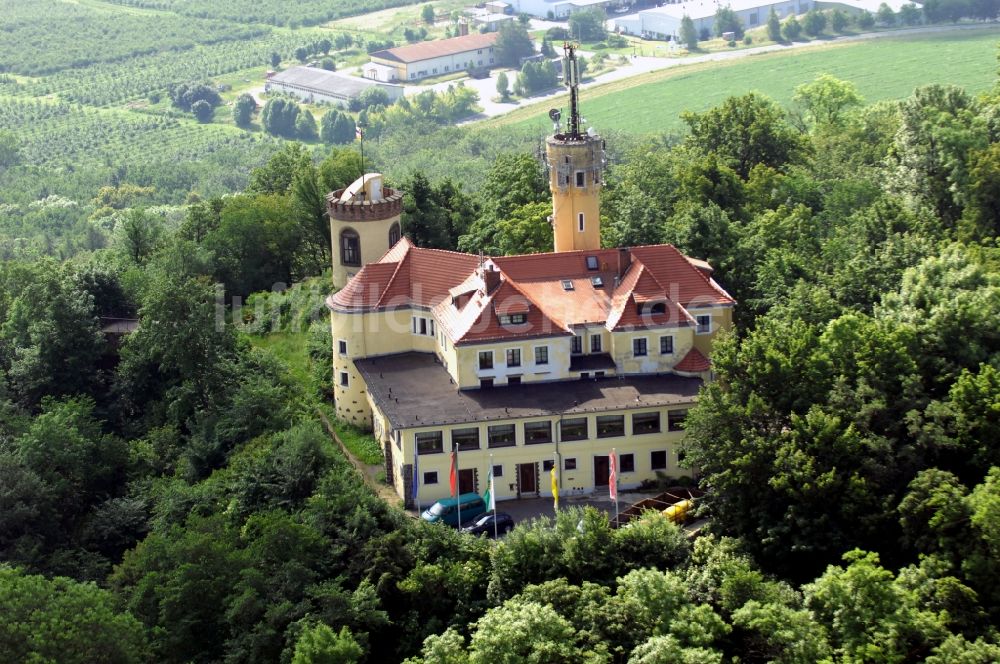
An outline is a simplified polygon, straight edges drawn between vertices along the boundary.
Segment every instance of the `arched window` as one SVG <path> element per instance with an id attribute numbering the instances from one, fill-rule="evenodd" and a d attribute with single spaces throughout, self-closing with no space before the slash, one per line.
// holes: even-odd
<path id="1" fill-rule="evenodd" d="M 401 231 L 399 223 L 395 223 L 390 227 L 389 234 L 389 248 L 393 247 L 401 238 Z"/>
<path id="2" fill-rule="evenodd" d="M 350 229 L 344 229 L 340 235 L 341 259 L 341 263 L 346 266 L 361 266 L 361 261 L 360 242 L 359 235 L 354 231 Z"/>

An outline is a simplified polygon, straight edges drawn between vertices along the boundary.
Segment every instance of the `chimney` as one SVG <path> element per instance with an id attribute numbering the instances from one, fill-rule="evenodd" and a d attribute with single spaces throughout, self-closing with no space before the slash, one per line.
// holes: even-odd
<path id="1" fill-rule="evenodd" d="M 618 249 L 618 277 L 619 279 L 623 278 L 631 263 L 631 256 L 630 249 L 626 247 L 623 247 Z"/>
<path id="2" fill-rule="evenodd" d="M 486 266 L 483 270 L 483 278 L 485 289 L 487 295 L 495 290 L 500 285 L 501 277 L 500 272 L 491 266 Z"/>

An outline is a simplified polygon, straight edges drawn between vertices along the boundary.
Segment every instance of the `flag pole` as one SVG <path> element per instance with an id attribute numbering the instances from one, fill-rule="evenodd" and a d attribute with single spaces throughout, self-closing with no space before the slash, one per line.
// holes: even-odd
<path id="1" fill-rule="evenodd" d="M 614 471 L 614 491 L 615 513 L 615 527 L 619 527 L 619 514 L 618 495 L 617 458 L 616 449 L 612 448 L 613 463 Z"/>
<path id="2" fill-rule="evenodd" d="M 413 475 L 413 480 L 412 497 L 416 505 L 418 517 L 419 517 L 421 513 L 419 497 L 419 477 L 418 454 L 418 447 L 416 439 L 414 437 L 414 452 Z"/>
<path id="3" fill-rule="evenodd" d="M 496 500 L 495 493 L 495 484 L 493 476 L 493 456 L 492 452 L 489 456 L 489 462 L 490 466 L 488 470 L 490 498 L 490 502 L 491 504 L 486 507 L 491 507 L 493 512 L 494 528 L 494 541 L 498 541 L 498 526 L 497 511 L 495 507 Z"/>
<path id="4" fill-rule="evenodd" d="M 554 503 L 554 512 L 558 512 L 559 506 L 559 484 L 560 480 L 559 457 L 558 453 L 554 452 L 553 466 L 552 471 L 552 487 Z"/>
<path id="5" fill-rule="evenodd" d="M 455 484 L 457 515 L 457 528 L 460 533 L 462 527 L 461 510 L 461 502 L 460 498 L 461 494 L 460 475 L 459 452 L 459 446 L 453 442 L 454 450 L 455 479 L 456 478 Z"/>

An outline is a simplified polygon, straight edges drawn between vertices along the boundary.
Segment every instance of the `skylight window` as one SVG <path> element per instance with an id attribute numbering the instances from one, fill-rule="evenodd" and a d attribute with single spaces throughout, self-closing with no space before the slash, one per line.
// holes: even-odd
<path id="1" fill-rule="evenodd" d="M 562 284 L 563 289 L 567 291 L 571 291 L 574 290 L 574 286 L 572 281 L 567 279 L 568 280 L 562 280 L 561 284 Z"/>
<path id="2" fill-rule="evenodd" d="M 595 276 L 590 279 L 592 284 L 595 288 L 599 288 L 603 287 L 603 278 L 599 276 Z"/>
<path id="3" fill-rule="evenodd" d="M 599 266 L 598 263 L 598 258 L 595 256 L 586 256 L 586 265 L 588 270 L 597 270 Z"/>

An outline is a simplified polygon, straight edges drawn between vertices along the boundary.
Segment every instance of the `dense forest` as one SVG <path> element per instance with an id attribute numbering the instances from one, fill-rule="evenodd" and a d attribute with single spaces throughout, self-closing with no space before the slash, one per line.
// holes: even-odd
<path id="1" fill-rule="evenodd" d="M 26 239 L 71 217 L 78 230 L 61 229 L 67 261 L 15 251 L 0 266 L 0 642 L 11 661 L 108 662 L 684 662 L 994 662 L 1000 655 L 1000 259 L 1000 90 L 976 98 L 955 87 L 926 86 L 902 101 L 866 105 L 851 84 L 825 76 L 799 88 L 793 108 L 750 93 L 686 118 L 687 134 L 608 142 L 612 159 L 603 196 L 603 227 L 607 246 L 668 242 L 713 264 L 718 279 L 738 301 L 736 331 L 716 345 L 715 375 L 687 420 L 686 455 L 700 469 L 711 532 L 693 542 L 661 518 L 614 531 L 596 510 L 566 509 L 554 519 L 521 524 L 498 545 L 414 521 L 367 489 L 322 425 L 332 348 L 320 296 L 282 288 L 323 274 L 330 250 L 323 195 L 357 178 L 361 158 L 349 148 L 318 155 L 295 142 L 271 147 L 235 193 L 158 207 L 136 207 L 144 192 L 128 175 L 99 191 L 85 216 L 52 198 L 21 217 Z M 551 249 L 547 182 L 536 155 L 466 141 L 459 149 L 493 163 L 471 179 L 454 163 L 451 178 L 414 170 L 391 183 L 405 191 L 404 232 L 420 245 L 507 254 Z M 305 372 L 258 342 L 276 329 L 302 339 Z M 377 168 L 414 137 L 388 131 L 374 151 Z M 26 168 L 14 142 L 0 138 L 0 168 Z M 103 331 L 108 319 L 138 319 L 137 329 L 121 337 Z"/>

